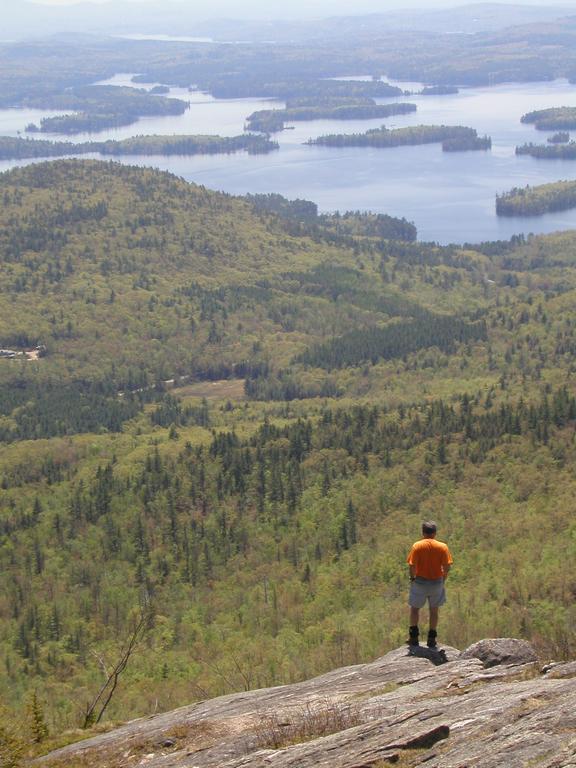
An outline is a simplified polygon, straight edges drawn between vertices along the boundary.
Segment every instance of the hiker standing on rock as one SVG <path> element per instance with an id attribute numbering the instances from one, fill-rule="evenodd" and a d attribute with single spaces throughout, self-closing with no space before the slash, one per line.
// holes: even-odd
<path id="1" fill-rule="evenodd" d="M 446 544 L 436 540 L 437 526 L 435 522 L 430 521 L 422 523 L 422 539 L 413 544 L 407 559 L 409 567 L 411 587 L 409 596 L 410 616 L 410 623 L 408 645 L 413 646 L 419 646 L 419 612 L 428 599 L 429 607 L 429 630 L 426 644 L 430 648 L 436 648 L 437 631 L 439 608 L 446 602 L 445 583 L 453 561 L 451 554 Z"/>

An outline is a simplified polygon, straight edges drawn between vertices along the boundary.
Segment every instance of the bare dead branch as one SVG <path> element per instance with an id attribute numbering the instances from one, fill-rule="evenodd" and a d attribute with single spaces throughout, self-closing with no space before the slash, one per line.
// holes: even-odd
<path id="1" fill-rule="evenodd" d="M 100 722 L 106 710 L 110 703 L 119 683 L 119 678 L 126 668 L 132 656 L 140 642 L 145 637 L 152 625 L 153 611 L 147 601 L 141 609 L 137 623 L 128 638 L 121 652 L 120 658 L 108 674 L 104 683 L 91 703 L 86 706 L 83 727 L 87 728 Z M 98 655 L 94 654 L 99 661 L 101 668 L 106 669 L 102 659 Z"/>

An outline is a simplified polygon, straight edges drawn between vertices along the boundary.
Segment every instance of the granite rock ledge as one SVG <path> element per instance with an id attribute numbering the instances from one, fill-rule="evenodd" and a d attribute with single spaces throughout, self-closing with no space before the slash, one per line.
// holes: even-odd
<path id="1" fill-rule="evenodd" d="M 576 768 L 576 662 L 540 664 L 531 645 L 507 637 L 481 641 L 463 652 L 445 647 L 448 662 L 437 666 L 425 657 L 408 655 L 407 647 L 398 648 L 373 662 L 339 669 L 313 679 L 290 685 L 228 695 L 128 723 L 114 730 L 66 747 L 35 761 L 44 768 L 61 768 L 79 765 L 107 768 L 276 768 L 380 768 L 394 764 L 434 768 L 523 768 L 534 765 L 543 768 Z M 320 736 L 314 732 L 314 723 L 332 718 L 335 732 Z M 290 735 L 284 744 L 276 737 L 284 730 Z M 301 725 L 310 726 L 307 733 L 297 737 Z"/>

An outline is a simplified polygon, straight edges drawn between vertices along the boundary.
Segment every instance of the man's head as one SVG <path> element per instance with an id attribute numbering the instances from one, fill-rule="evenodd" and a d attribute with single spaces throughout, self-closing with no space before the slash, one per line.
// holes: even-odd
<path id="1" fill-rule="evenodd" d="M 433 521 L 427 521 L 422 523 L 422 535 L 426 538 L 435 538 L 437 531 L 437 524 Z"/>

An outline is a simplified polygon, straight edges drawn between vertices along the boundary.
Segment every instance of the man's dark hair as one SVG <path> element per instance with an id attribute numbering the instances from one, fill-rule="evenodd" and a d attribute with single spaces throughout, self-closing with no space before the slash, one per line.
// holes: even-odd
<path id="1" fill-rule="evenodd" d="M 427 535 L 435 534 L 437 531 L 437 526 L 435 522 L 431 521 L 427 521 L 422 523 L 422 534 Z"/>

